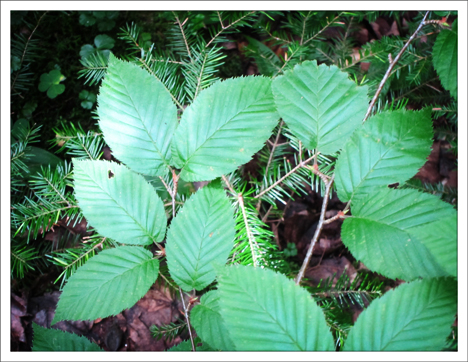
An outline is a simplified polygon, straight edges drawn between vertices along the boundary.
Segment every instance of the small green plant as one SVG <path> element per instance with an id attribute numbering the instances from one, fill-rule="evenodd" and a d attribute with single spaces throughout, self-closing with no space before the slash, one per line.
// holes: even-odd
<path id="1" fill-rule="evenodd" d="M 91 92 L 86 90 L 82 90 L 79 94 L 79 98 L 82 100 L 81 105 L 84 109 L 92 109 L 93 106 L 96 101 L 96 96 L 95 94 Z"/>
<path id="2" fill-rule="evenodd" d="M 115 40 L 105 34 L 101 34 L 96 36 L 94 40 L 94 46 L 90 44 L 86 44 L 82 46 L 80 52 L 80 56 L 84 59 L 89 57 L 98 53 L 104 57 L 104 58 L 108 58 L 110 53 L 110 49 L 114 48 Z"/>
<path id="3" fill-rule="evenodd" d="M 65 90 L 65 85 L 61 84 L 62 81 L 66 79 L 61 73 L 60 70 L 55 69 L 47 73 L 42 74 L 40 78 L 40 82 L 38 87 L 41 92 L 47 92 L 47 96 L 52 99 L 56 98 L 58 95 L 62 94 Z"/>

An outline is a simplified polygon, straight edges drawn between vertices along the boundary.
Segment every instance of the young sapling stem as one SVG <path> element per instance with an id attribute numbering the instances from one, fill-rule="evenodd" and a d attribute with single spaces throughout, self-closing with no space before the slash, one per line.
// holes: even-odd
<path id="1" fill-rule="evenodd" d="M 300 270 L 298 274 L 295 279 L 296 285 L 299 285 L 302 279 L 310 261 L 314 247 L 319 237 L 323 227 L 324 223 L 325 215 L 329 199 L 330 192 L 332 185 L 334 181 L 335 173 L 333 175 L 326 185 L 326 191 L 323 197 L 322 207 L 319 222 L 309 248 Z"/>

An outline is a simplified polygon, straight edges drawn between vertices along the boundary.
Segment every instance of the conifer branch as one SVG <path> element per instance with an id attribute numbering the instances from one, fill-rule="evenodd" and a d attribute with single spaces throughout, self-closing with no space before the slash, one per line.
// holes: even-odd
<path id="1" fill-rule="evenodd" d="M 302 26 L 302 32 L 300 40 L 300 44 L 302 47 L 304 38 L 306 25 L 308 19 L 309 19 L 310 14 L 310 10 L 305 18 L 304 18 Z"/>
<path id="2" fill-rule="evenodd" d="M 222 26 L 222 29 L 207 43 L 205 47 L 207 48 L 220 34 L 231 27 L 245 18 L 255 13 L 257 11 L 252 11 L 247 14 L 241 17 L 232 23 L 226 26 Z M 219 16 L 219 13 L 218 14 Z M 221 23 L 222 25 L 222 22 Z"/>
<path id="3" fill-rule="evenodd" d="M 173 10 L 173 12 L 172 12 L 180 29 L 184 42 L 186 47 L 187 53 L 191 61 L 192 61 L 192 58 L 189 45 L 188 44 L 187 39 L 185 35 L 185 33 L 183 29 L 183 24 L 181 24 L 179 19 L 177 15 L 176 15 Z"/>
<path id="4" fill-rule="evenodd" d="M 291 170 L 269 187 L 258 194 L 253 198 L 259 198 L 272 189 L 278 185 L 285 179 L 295 172 L 299 169 L 306 166 L 309 162 L 316 158 L 319 154 L 318 152 L 311 157 L 306 160 L 301 162 L 297 165 Z"/>
<path id="5" fill-rule="evenodd" d="M 309 264 L 313 251 L 315 245 L 319 237 L 323 227 L 325 218 L 325 215 L 329 199 L 331 188 L 334 181 L 335 173 L 333 175 L 326 185 L 326 191 L 323 197 L 322 208 L 319 221 L 312 240 L 301 268 L 298 274 L 295 279 L 296 285 L 299 285 Z"/>
<path id="6" fill-rule="evenodd" d="M 23 63 L 27 50 L 29 44 L 41 21 L 43 18 L 48 12 L 47 10 L 39 19 L 35 27 L 32 31 L 28 38 L 26 43 L 24 49 L 22 56 L 20 60 L 19 67 L 21 67 Z M 13 81 L 11 85 L 10 91 L 12 92 L 14 88 L 15 84 L 20 73 L 21 72 L 17 72 Z"/>
<path id="7" fill-rule="evenodd" d="M 302 44 L 300 45 L 304 45 L 306 44 L 310 41 L 314 39 L 323 32 L 330 26 L 334 24 L 337 19 L 344 13 L 342 12 L 336 16 L 331 22 L 327 23 L 328 24 L 313 36 L 311 37 Z"/>
<path id="8" fill-rule="evenodd" d="M 207 61 L 208 53 L 204 53 L 202 64 L 199 75 L 197 78 L 197 82 L 194 95 L 193 98 L 193 100 L 195 100 L 200 90 L 201 86 L 202 77 L 206 62 Z"/>
<path id="9" fill-rule="evenodd" d="M 257 257 L 255 252 L 254 245 L 258 248 L 258 245 L 250 229 L 249 223 L 247 218 L 245 206 L 243 197 L 241 193 L 238 194 L 239 206 L 241 209 L 243 216 L 247 234 L 251 250 L 253 261 L 254 267 L 257 267 L 258 263 L 257 261 Z"/>
<path id="10" fill-rule="evenodd" d="M 387 80 L 391 74 L 393 69 L 407 48 L 414 39 L 425 24 L 425 21 L 430 11 L 427 11 L 418 27 L 397 55 L 394 60 L 390 62 L 389 68 L 387 70 L 369 106 L 365 116 L 362 122 L 363 123 L 368 119 L 377 100 Z"/>

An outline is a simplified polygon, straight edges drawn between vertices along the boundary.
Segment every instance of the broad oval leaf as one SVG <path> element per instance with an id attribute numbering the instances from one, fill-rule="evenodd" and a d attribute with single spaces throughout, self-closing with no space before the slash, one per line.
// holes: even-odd
<path id="1" fill-rule="evenodd" d="M 456 19 L 452 25 L 452 30 L 444 29 L 438 35 L 433 48 L 433 65 L 439 76 L 441 82 L 445 89 L 449 90 L 452 97 L 457 99 L 458 79 L 457 75 L 458 55 L 458 40 Z"/>
<path id="2" fill-rule="evenodd" d="M 429 154 L 433 135 L 430 108 L 419 112 L 402 110 L 390 112 L 384 112 L 372 117 L 360 128 L 354 133 L 344 147 L 336 163 L 336 183 L 338 196 L 343 202 L 348 201 L 356 195 L 364 195 L 370 193 L 375 188 L 405 181 L 412 177 L 424 164 Z"/>
<path id="3" fill-rule="evenodd" d="M 434 277 L 450 275 L 456 276 L 457 268 L 457 243 L 456 212 L 451 205 L 441 201 L 438 197 L 413 190 L 398 190 L 385 188 L 372 194 L 367 198 L 357 198 L 353 201 L 351 209 L 353 216 L 344 221 L 341 234 L 343 242 L 349 249 L 355 258 L 362 261 L 369 269 L 391 278 L 397 278 L 409 281 L 421 277 Z M 446 232 L 443 236 L 440 231 Z"/>
<path id="4" fill-rule="evenodd" d="M 306 61 L 274 79 L 272 88 L 279 113 L 290 129 L 302 142 L 307 149 L 315 149 L 323 154 L 331 154 L 339 150 L 353 132 L 361 123 L 368 107 L 367 86 L 358 87 L 354 82 L 348 79 L 348 75 L 335 66 L 317 65 L 317 61 Z"/>
<path id="5" fill-rule="evenodd" d="M 424 279 L 401 285 L 397 288 L 388 292 L 381 298 L 373 301 L 369 307 L 361 313 L 357 321 L 350 331 L 344 346 L 344 351 L 439 351 L 444 347 L 457 311 L 457 285 L 452 279 Z"/>
<path id="6" fill-rule="evenodd" d="M 239 166 L 250 161 L 254 153 L 260 150 L 265 142 L 270 136 L 279 118 L 277 114 L 271 91 L 271 79 L 259 76 L 251 76 L 216 82 L 210 87 L 202 91 L 192 104 L 185 110 L 175 134 L 172 149 L 173 158 L 171 163 L 181 170 L 180 176 L 187 181 L 201 181 L 212 180 L 226 173 L 232 172 Z"/>
<path id="7" fill-rule="evenodd" d="M 227 328 L 219 309 L 219 291 L 213 290 L 204 294 L 200 299 L 200 303 L 193 308 L 190 315 L 192 325 L 201 339 L 216 349 L 223 351 L 234 351 L 235 347 L 229 335 L 229 331 Z"/>
<path id="8" fill-rule="evenodd" d="M 103 132 L 105 140 L 112 150 L 114 156 L 133 170 L 140 173 L 153 176 L 163 175 L 167 170 L 167 166 L 171 156 L 170 146 L 173 134 L 177 126 L 177 111 L 169 93 L 162 83 L 146 71 L 133 64 L 119 60 L 110 53 L 108 70 L 102 84 L 98 98 L 98 105 L 99 125 Z"/>
<path id="9" fill-rule="evenodd" d="M 263 269 L 250 266 L 232 266 L 218 269 L 219 293 L 220 297 L 219 304 L 221 313 L 237 350 L 244 351 L 331 351 L 335 350 L 333 338 L 321 309 L 306 291 L 284 276 L 269 269 Z"/>
<path id="10" fill-rule="evenodd" d="M 153 257 L 152 253 L 141 247 L 133 246 L 122 246 L 116 248 L 104 250 L 81 267 L 70 277 L 61 294 L 52 324 L 64 320 L 93 320 L 118 314 L 123 310 L 131 307 L 145 295 L 157 278 L 159 269 L 159 261 Z"/>
<path id="11" fill-rule="evenodd" d="M 106 161 L 92 161 L 88 160 L 82 161 L 74 159 L 74 183 L 75 195 L 79 205 L 88 221 L 100 234 L 113 239 L 121 243 L 143 245 L 159 242 L 164 238 L 167 220 L 163 204 L 153 187 L 147 183 L 144 177 L 128 170 L 125 166 Z"/>
<path id="12" fill-rule="evenodd" d="M 93 343 L 84 336 L 78 336 L 77 334 L 65 332 L 57 329 L 48 329 L 40 326 L 33 322 L 33 330 L 34 336 L 32 350 L 33 352 L 44 351 L 56 351 L 73 352 L 96 351 L 103 351 L 97 344 Z"/>
<path id="13" fill-rule="evenodd" d="M 215 279 L 216 274 L 211 262 L 225 264 L 234 244 L 235 226 L 233 215 L 233 210 L 224 190 L 217 184 L 211 183 L 198 191 L 187 201 L 173 220 L 167 234 L 166 252 L 168 265 L 171 276 L 181 288 L 187 291 L 194 289 L 200 290 L 204 288 Z"/>

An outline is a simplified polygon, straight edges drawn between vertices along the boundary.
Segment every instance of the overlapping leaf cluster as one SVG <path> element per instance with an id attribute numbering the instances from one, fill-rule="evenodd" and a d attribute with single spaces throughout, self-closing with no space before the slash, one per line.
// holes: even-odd
<path id="1" fill-rule="evenodd" d="M 372 270 L 391 278 L 400 278 L 411 282 L 373 302 L 350 331 L 343 348 L 351 350 L 406 350 L 442 348 L 456 309 L 456 211 L 436 197 L 413 190 L 395 190 L 387 186 L 408 180 L 424 162 L 429 153 L 432 134 L 428 110 L 382 112 L 361 125 L 368 101 L 366 89 L 343 77 L 337 68 L 306 61 L 273 80 L 265 77 L 247 77 L 218 82 L 200 94 L 184 112 L 178 126 L 176 106 L 168 91 L 152 73 L 111 56 L 107 74 L 100 91 L 98 113 L 105 140 L 125 165 L 99 160 L 74 160 L 74 189 L 78 204 L 89 222 L 99 233 L 124 245 L 103 251 L 91 259 L 69 278 L 60 299 L 54 321 L 95 319 L 114 315 L 133 305 L 143 296 L 158 277 L 160 261 L 149 249 L 150 244 L 159 247 L 165 241 L 164 252 L 171 277 L 184 291 L 201 290 L 216 282 L 217 289 L 209 291 L 186 317 L 191 319 L 204 350 L 335 350 L 335 343 L 322 309 L 311 299 L 307 291 L 284 276 L 259 264 L 257 258 L 269 258 L 259 253 L 254 234 L 247 232 L 245 246 L 252 255 L 253 265 L 225 265 L 236 242 L 234 209 L 218 178 L 222 176 L 237 204 L 238 214 L 248 230 L 249 220 L 242 193 L 236 194 L 226 175 L 249 161 L 271 135 L 280 116 L 306 149 L 328 155 L 340 151 L 335 168 L 337 191 L 341 201 L 350 201 L 352 216 L 344 221 L 342 238 L 345 245 Z M 177 181 L 212 181 L 190 197 L 174 216 L 166 231 L 167 219 L 161 198 L 144 176 L 165 178 L 169 173 L 176 188 Z M 191 343 L 184 343 L 172 350 L 192 349 Z M 351 108 L 352 119 L 338 116 Z M 437 238 L 436 230 L 444 229 L 444 239 Z M 428 335 L 429 325 L 438 331 Z M 418 304 L 405 302 L 418 297 Z"/>

